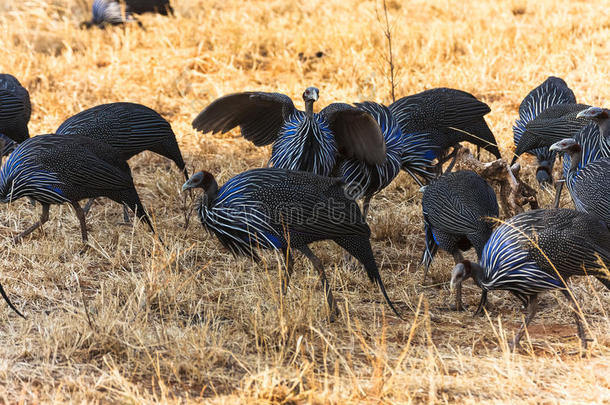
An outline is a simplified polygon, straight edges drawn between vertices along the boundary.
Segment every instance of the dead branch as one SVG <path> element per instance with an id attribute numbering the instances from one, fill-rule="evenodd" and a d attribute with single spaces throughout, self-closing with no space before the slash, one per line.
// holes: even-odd
<path id="1" fill-rule="evenodd" d="M 499 186 L 500 191 L 499 196 L 501 208 L 505 217 L 511 217 L 524 211 L 523 205 L 529 204 L 530 208 L 534 209 L 538 208 L 537 195 L 537 191 L 522 181 L 519 176 L 520 166 L 517 164 L 510 168 L 507 162 L 501 159 L 486 163 L 481 162 L 472 155 L 469 149 L 461 146 L 457 153 L 457 166 L 461 169 L 472 170 L 487 180 L 490 184 Z"/>
<path id="2" fill-rule="evenodd" d="M 385 59 L 389 66 L 389 79 L 391 87 L 391 92 L 392 102 L 396 101 L 395 97 L 395 93 L 397 72 L 393 57 L 392 40 L 392 28 L 390 24 L 389 19 L 387 4 L 386 0 L 383 0 L 383 6 L 384 18 L 383 22 L 376 7 L 376 16 L 378 21 L 383 27 L 383 32 L 385 37 L 387 41 L 388 47 L 387 55 Z"/>

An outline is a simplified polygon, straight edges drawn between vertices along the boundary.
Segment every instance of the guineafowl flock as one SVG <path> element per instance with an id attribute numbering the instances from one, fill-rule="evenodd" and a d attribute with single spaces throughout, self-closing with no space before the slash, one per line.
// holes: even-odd
<path id="1" fill-rule="evenodd" d="M 238 127 L 242 136 L 256 146 L 272 145 L 267 166 L 238 173 L 220 186 L 212 173 L 202 169 L 190 175 L 170 123 L 154 110 L 138 103 L 120 102 L 93 106 L 67 119 L 51 134 L 30 137 L 28 126 L 32 110 L 28 92 L 13 75 L 0 74 L 0 138 L 4 163 L 0 171 L 0 201 L 7 203 L 26 197 L 41 208 L 40 220 L 14 236 L 14 243 L 27 243 L 27 237 L 49 219 L 51 205 L 70 203 L 79 221 L 82 241 L 88 244 L 86 217 L 94 198 L 105 197 L 122 205 L 125 211 L 129 208 L 156 236 L 156 229 L 145 207 L 136 190 L 128 160 L 143 151 L 151 151 L 172 160 L 185 177 L 181 192 L 202 190 L 194 205 L 201 223 L 229 252 L 259 260 L 265 250 L 278 251 L 283 259 L 282 292 L 286 293 L 297 252 L 309 259 L 320 278 L 331 322 L 341 315 L 321 259 L 308 246 L 316 241 L 332 240 L 358 261 L 395 315 L 402 319 L 400 305 L 389 298 L 370 240 L 371 230 L 367 218 L 372 199 L 404 171 L 420 188 L 423 227 L 421 237 L 422 285 L 434 257 L 442 250 L 454 257 L 455 267 L 446 271 L 446 281 L 455 292 L 455 310 L 463 310 L 461 285 L 470 277 L 482 291 L 476 314 L 487 310 L 487 295 L 492 290 L 509 290 L 527 309 L 527 317 L 511 343 L 515 347 L 537 311 L 537 295 L 546 290 L 560 289 L 571 304 L 583 348 L 587 343 L 580 310 L 566 279 L 574 275 L 592 275 L 610 290 L 610 198 L 610 110 L 579 103 L 564 80 L 551 76 L 524 97 L 513 125 L 515 152 L 511 165 L 525 152 L 537 157 L 536 178 L 542 188 L 565 183 L 576 209 L 554 208 L 527 211 L 510 218 L 501 218 L 495 190 L 481 175 L 469 170 L 453 171 L 462 141 L 502 160 L 498 144 L 484 117 L 491 111 L 488 105 L 465 91 L 448 88 L 435 88 L 401 98 L 388 106 L 373 101 L 335 102 L 314 113 L 314 106 L 321 93 L 316 87 L 307 87 L 302 95 L 304 111 L 286 94 L 255 91 L 238 92 L 215 99 L 194 118 L 192 128 L 203 133 L 223 133 Z M 134 14 L 156 12 L 167 16 L 174 13 L 169 1 L 94 0 L 91 20 L 83 23 L 84 28 L 138 22 Z M 562 179 L 554 180 L 553 171 L 557 159 L 563 159 Z M 0 293 L 16 314 L 23 316 L 5 292 L 0 285 Z M 476 261 L 462 255 L 473 247 Z M 205 162 L 189 162 L 193 168 Z"/>

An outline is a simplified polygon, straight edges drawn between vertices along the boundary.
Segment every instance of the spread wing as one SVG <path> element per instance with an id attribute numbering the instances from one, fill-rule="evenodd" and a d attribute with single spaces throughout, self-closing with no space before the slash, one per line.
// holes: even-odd
<path id="1" fill-rule="evenodd" d="M 196 117 L 192 124 L 194 128 L 204 133 L 210 132 L 215 133 L 225 133 L 239 125 L 242 135 L 257 146 L 267 145 L 275 141 L 287 117 L 296 110 L 289 96 L 277 93 L 251 92 L 245 92 L 228 95 L 215 100 Z"/>
<path id="2" fill-rule="evenodd" d="M 363 161 L 371 165 L 382 164 L 386 162 L 386 154 L 385 143 L 381 129 L 373 116 L 369 113 L 347 104 L 341 103 L 334 103 L 329 105 L 320 112 L 325 118 L 329 126 L 335 137 L 340 154 L 347 158 Z"/>

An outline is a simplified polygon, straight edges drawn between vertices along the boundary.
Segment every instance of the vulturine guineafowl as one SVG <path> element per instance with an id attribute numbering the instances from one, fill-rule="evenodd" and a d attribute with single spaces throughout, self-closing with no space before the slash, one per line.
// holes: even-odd
<path id="1" fill-rule="evenodd" d="M 604 157 L 610 157 L 610 110 L 599 107 L 591 107 L 578 113 L 576 118 L 588 120 L 595 124 L 598 129 L 600 137 L 600 141 L 599 143 L 601 150 L 601 155 Z"/>
<path id="2" fill-rule="evenodd" d="M 80 24 L 81 27 L 88 28 L 95 26 L 102 28 L 104 28 L 108 25 L 122 25 L 128 23 L 137 23 L 141 28 L 142 26 L 141 22 L 134 18 L 132 14 L 124 8 L 118 0 L 94 0 L 92 6 L 92 16 L 91 20 L 85 21 Z"/>
<path id="3" fill-rule="evenodd" d="M 344 182 L 339 178 L 325 177 L 306 172 L 299 172 L 276 168 L 264 168 L 246 171 L 230 179 L 220 189 L 212 174 L 205 172 L 197 172 L 184 184 L 183 189 L 204 188 L 204 193 L 196 206 L 203 226 L 215 234 L 223 246 L 236 255 L 243 255 L 258 259 L 257 249 L 274 249 L 283 251 L 286 262 L 287 278 L 292 272 L 292 250 L 299 250 L 310 260 L 320 276 L 332 317 L 338 310 L 330 289 L 321 261 L 308 247 L 311 242 L 332 239 L 363 264 L 371 281 L 378 285 L 390 308 L 398 315 L 385 290 L 369 241 L 370 230 L 364 219 L 356 202 L 346 195 Z"/>
<path id="4" fill-rule="evenodd" d="M 465 279 L 472 277 L 477 285 L 483 290 L 479 310 L 485 305 L 488 292 L 494 290 L 508 290 L 518 298 L 527 308 L 527 316 L 524 324 L 517 333 L 511 345 L 516 348 L 525 329 L 535 316 L 537 309 L 537 295 L 544 291 L 560 288 L 574 308 L 574 314 L 581 343 L 586 347 L 585 333 L 574 296 L 567 288 L 566 280 L 573 275 L 593 275 L 610 290 L 610 274 L 607 269 L 610 268 L 610 233 L 604 223 L 594 216 L 569 209 L 538 209 L 519 214 L 501 225 L 494 231 L 485 247 L 479 264 L 467 261 L 457 264 L 453 270 L 451 283 L 452 287 L 460 285 Z"/>
<path id="5" fill-rule="evenodd" d="M 491 153 L 497 158 L 502 158 L 494 136 L 483 117 L 490 112 L 489 106 L 467 92 L 448 88 L 435 88 L 401 98 L 389 106 L 390 110 L 397 120 L 404 134 L 424 133 L 429 138 L 436 149 L 429 152 L 439 160 L 438 171 L 442 171 L 442 164 L 450 158 L 448 154 L 450 146 L 454 151 L 450 154 L 455 156 L 456 148 L 463 141 L 469 142 Z"/>
<path id="6" fill-rule="evenodd" d="M 70 135 L 85 136 L 105 143 L 116 149 L 126 161 L 130 158 L 144 151 L 151 151 L 172 160 L 188 180 L 189 175 L 174 133 L 169 122 L 153 109 L 140 104 L 123 102 L 98 105 L 83 111 L 69 118 L 60 125 L 56 132 L 59 135 Z"/>
<path id="7" fill-rule="evenodd" d="M 339 103 L 330 104 L 318 113 L 314 113 L 313 105 L 320 95 L 316 87 L 309 87 L 304 91 L 305 111 L 297 110 L 289 96 L 277 93 L 247 92 L 228 95 L 215 100 L 198 115 L 193 122 L 193 127 L 201 132 L 224 133 L 239 125 L 242 136 L 258 146 L 273 144 L 269 165 L 278 168 L 305 171 L 329 177 L 339 158 L 353 159 L 372 165 L 383 165 L 386 161 L 386 154 L 384 138 L 380 127 L 373 117 L 367 112 L 347 104 Z"/>
<path id="8" fill-rule="evenodd" d="M 31 116 L 31 106 L 29 93 L 20 83 L 15 77 L 9 74 L 0 74 L 0 135 L 4 135 L 18 144 L 29 138 L 28 124 Z"/>
<path id="9" fill-rule="evenodd" d="M 103 28 L 107 25 L 120 25 L 128 23 L 136 23 L 141 27 L 142 23 L 135 18 L 132 14 L 155 13 L 163 15 L 174 14 L 174 10 L 170 4 L 169 0 L 125 0 L 121 2 L 118 0 L 94 0 L 91 9 L 91 20 L 81 23 L 81 27 L 89 28 L 96 26 Z"/>
<path id="10" fill-rule="evenodd" d="M 496 217 L 500 214 L 495 192 L 482 177 L 471 171 L 458 171 L 443 175 L 424 188 L 422 203 L 425 231 L 425 249 L 422 262 L 425 266 L 424 281 L 429 267 L 439 247 L 452 255 L 456 263 L 462 262 L 463 258 L 461 252 L 474 247 L 477 255 L 480 259 L 484 246 L 492 232 L 493 228 L 490 217 Z M 456 297 L 456 310 L 462 310 L 461 288 L 457 290 Z"/>
<path id="11" fill-rule="evenodd" d="M 577 171 L 589 164 L 604 158 L 603 154 L 602 145 L 603 141 L 599 136 L 599 130 L 595 124 L 591 123 L 584 127 L 574 138 L 565 138 L 568 139 L 574 139 L 575 142 L 579 144 L 581 151 L 579 155 L 575 155 L 577 162 L 573 162 L 569 153 L 563 153 L 562 155 L 563 165 L 562 163 L 563 179 L 567 178 L 574 164 L 574 169 Z M 553 152 L 557 154 L 557 150 Z"/>
<path id="12" fill-rule="evenodd" d="M 570 158 L 570 167 L 565 176 L 567 187 L 577 210 L 596 215 L 610 226 L 610 158 L 599 158 L 595 160 L 591 156 L 590 151 L 584 151 L 588 153 L 583 154 L 583 147 L 574 138 L 567 138 L 552 145 L 549 149 L 562 154 L 568 154 Z"/>
<path id="13" fill-rule="evenodd" d="M 583 118 L 577 118 L 578 114 L 589 106 L 582 104 L 568 103 L 551 105 L 543 111 L 525 125 L 511 162 L 511 167 L 523 153 L 529 152 L 541 147 L 548 146 L 563 139 L 574 137 L 589 123 Z"/>
<path id="14" fill-rule="evenodd" d="M 576 103 L 576 99 L 574 93 L 561 78 L 551 76 L 540 85 L 531 91 L 523 100 L 519 108 L 519 117 L 513 126 L 514 142 L 515 146 L 518 145 L 528 123 L 534 119 L 547 108 L 553 105 L 572 103 Z M 548 185 L 553 183 L 553 177 L 552 172 L 555 160 L 555 153 L 550 151 L 548 146 L 543 146 L 527 152 L 537 157 L 538 167 L 536 171 L 536 179 L 541 186 Z"/>
<path id="15" fill-rule="evenodd" d="M 0 171 L 0 202 L 8 203 L 23 197 L 28 197 L 42 204 L 42 214 L 39 221 L 14 238 L 19 241 L 46 222 L 49 217 L 49 208 L 51 204 L 71 203 L 80 222 L 82 241 L 87 243 L 87 232 L 84 213 L 78 202 L 83 199 L 103 196 L 125 205 L 134 211 L 150 228 L 154 232 L 153 226 L 136 192 L 128 165 L 115 149 L 105 144 L 86 137 L 77 136 L 69 137 L 54 134 L 37 136 L 22 143 L 13 151 Z"/>
<path id="16" fill-rule="evenodd" d="M 19 144 L 10 138 L 0 133 L 0 156 L 6 156 L 10 154 L 17 146 Z"/>
<path id="17" fill-rule="evenodd" d="M 395 177 L 400 173 L 401 167 L 407 171 L 421 187 L 420 177 L 425 181 L 430 177 L 431 161 L 428 153 L 433 147 L 429 139 L 422 134 L 403 134 L 387 106 L 371 102 L 363 103 L 355 103 L 356 107 L 371 114 L 382 129 L 385 142 L 386 162 L 382 164 L 373 165 L 354 159 L 345 159 L 339 163 L 339 174 L 347 184 L 347 189 L 351 196 L 357 199 L 364 198 L 363 207 L 363 215 L 366 219 L 371 198 L 390 184 Z"/>
<path id="18" fill-rule="evenodd" d="M 162 15 L 174 15 L 174 10 L 170 3 L 170 0 L 124 0 L 127 10 L 128 11 L 135 14 L 156 13 Z"/>
<path id="19" fill-rule="evenodd" d="M 173 14 L 173 9 L 170 4 L 170 0 L 125 0 L 122 2 L 118 0 L 94 0 L 92 7 L 92 19 L 81 23 L 81 27 L 89 28 L 96 26 L 103 28 L 107 25 L 120 25 L 128 23 L 136 23 L 140 26 L 142 26 L 141 22 L 136 19 L 132 14 L 141 14 L 149 12 L 164 15 Z"/>
<path id="20" fill-rule="evenodd" d="M 124 102 L 96 105 L 69 118 L 61 124 L 56 133 L 62 135 L 72 135 L 88 137 L 106 143 L 118 151 L 122 158 L 126 160 L 146 150 L 151 151 L 172 160 L 188 180 L 189 175 L 174 133 L 168 121 L 155 111 L 143 105 Z M 89 211 L 92 201 L 85 206 L 85 212 Z"/>

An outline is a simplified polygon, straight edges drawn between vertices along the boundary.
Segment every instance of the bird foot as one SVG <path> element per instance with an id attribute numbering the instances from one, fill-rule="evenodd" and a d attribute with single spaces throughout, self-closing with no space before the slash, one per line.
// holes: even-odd
<path id="1" fill-rule="evenodd" d="M 332 311 L 330 311 L 328 318 L 329 323 L 334 323 L 341 314 L 338 308 L 334 307 L 336 308 Z"/>

